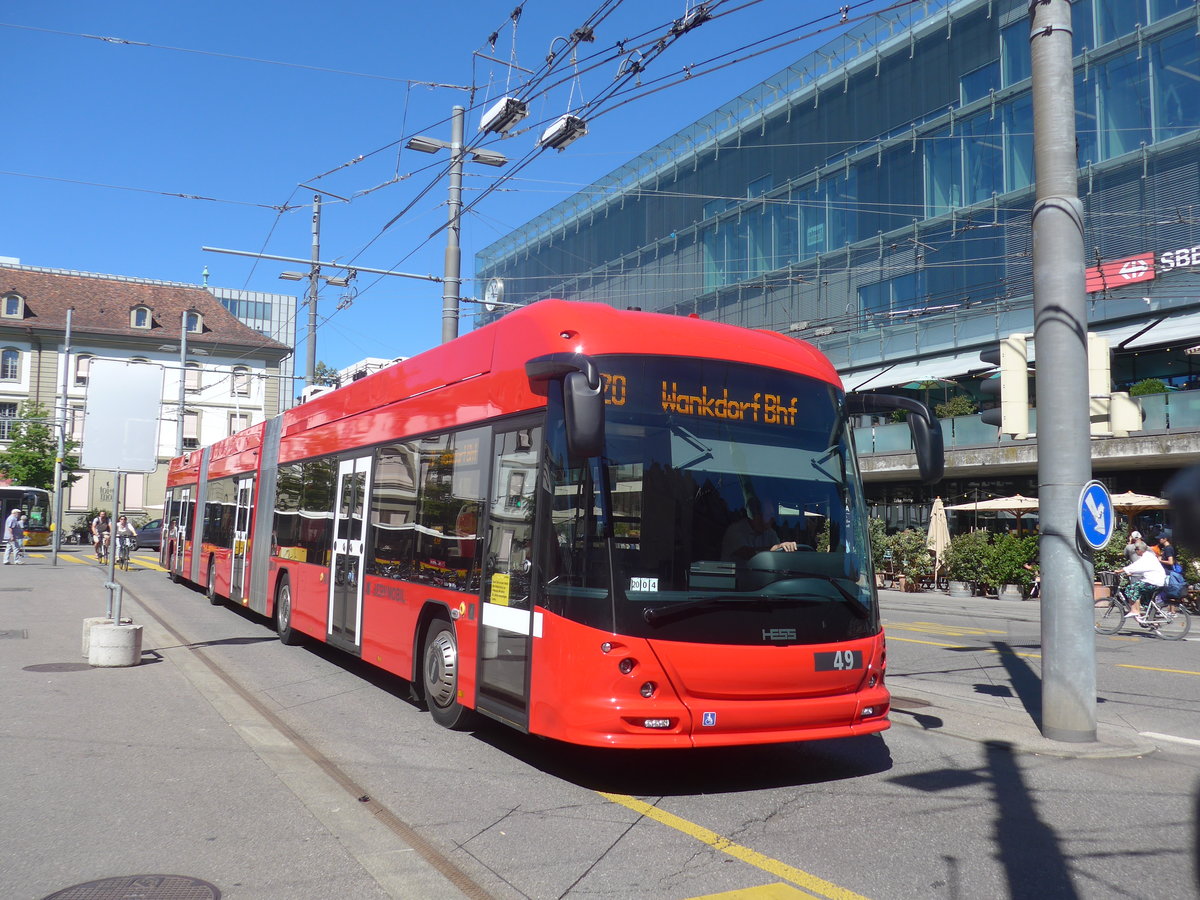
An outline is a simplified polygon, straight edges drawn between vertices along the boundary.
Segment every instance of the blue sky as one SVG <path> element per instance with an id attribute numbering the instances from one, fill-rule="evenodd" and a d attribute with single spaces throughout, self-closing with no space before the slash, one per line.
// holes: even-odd
<path id="1" fill-rule="evenodd" d="M 436 231 L 446 220 L 446 181 L 436 179 L 440 158 L 401 149 L 402 140 L 418 132 L 449 140 L 449 108 L 472 103 L 468 92 L 414 82 L 478 87 L 474 103 L 486 105 L 527 76 L 472 54 L 514 60 L 513 0 L 460 0 L 454 3 L 376 2 L 171 2 L 132 0 L 112 3 L 9 0 L 0 14 L 0 53 L 5 61 L 4 100 L 9 127 L 0 164 L 0 254 L 32 265 L 197 283 L 207 266 L 212 285 L 301 294 L 305 285 L 277 280 L 279 271 L 305 267 L 202 252 L 203 245 L 307 258 L 311 252 L 309 183 L 351 199 L 323 206 L 321 258 L 441 276 L 445 235 Z M 471 280 L 474 252 L 832 38 L 830 31 L 623 105 L 597 118 L 589 134 L 562 152 L 544 151 L 462 220 L 464 297 L 482 293 Z M 411 356 L 440 341 L 441 285 L 430 282 L 362 274 L 350 306 L 338 310 L 344 289 L 323 287 L 316 356 L 337 368 L 365 357 Z M 548 52 L 599 8 L 610 10 L 578 57 L 590 57 L 644 32 L 659 33 L 688 10 L 687 0 L 560 2 L 527 0 L 515 30 L 515 62 L 537 70 Z M 761 0 L 688 32 L 646 68 L 647 82 L 822 16 L 837 16 L 837 4 Z M 570 60 L 563 60 L 531 104 L 533 122 L 552 119 L 611 85 L 618 65 L 612 61 L 572 78 Z M 468 163 L 463 201 L 468 202 L 504 170 Z M 491 145 L 515 160 L 530 152 L 540 127 Z M 467 113 L 468 142 L 478 126 L 478 111 Z M 301 309 L 298 331 L 302 342 L 308 315 Z M 299 345 L 297 369 L 302 371 L 306 349 Z M 486 39 L 499 32 L 494 51 Z"/>

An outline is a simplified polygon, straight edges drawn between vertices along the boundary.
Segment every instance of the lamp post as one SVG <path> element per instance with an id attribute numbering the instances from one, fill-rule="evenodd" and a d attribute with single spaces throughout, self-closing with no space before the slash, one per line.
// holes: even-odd
<path id="1" fill-rule="evenodd" d="M 423 136 L 415 136 L 406 143 L 408 149 L 435 154 L 439 149 L 449 149 L 450 155 L 447 240 L 444 259 L 442 325 L 442 342 L 446 343 L 458 337 L 461 276 L 460 224 L 461 220 L 461 191 L 464 156 L 469 152 L 474 161 L 493 166 L 502 166 L 509 160 L 503 155 L 492 151 L 464 146 L 464 107 L 457 105 L 452 108 L 451 129 L 451 141 L 447 142 Z"/>

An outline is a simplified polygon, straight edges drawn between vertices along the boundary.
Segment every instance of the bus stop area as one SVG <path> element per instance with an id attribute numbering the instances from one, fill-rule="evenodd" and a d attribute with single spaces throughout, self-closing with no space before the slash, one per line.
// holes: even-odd
<path id="1" fill-rule="evenodd" d="M 184 880 L 176 893 L 145 891 L 137 896 L 322 900 L 329 897 L 460 897 L 470 893 L 423 855 L 420 835 L 387 824 L 388 811 L 354 795 L 355 788 L 311 751 L 309 743 L 271 718 L 268 698 L 242 694 L 197 651 L 214 642 L 188 643 L 172 626 L 172 606 L 209 607 L 202 594 L 171 584 L 153 564 L 121 576 L 127 586 L 122 611 L 144 627 L 140 664 L 132 667 L 93 668 L 81 654 L 82 621 L 105 612 L 104 572 L 85 552 L 64 552 L 52 568 L 49 554 L 32 554 L 26 566 L 6 568 L 0 582 L 0 689 L 5 699 L 0 745 L 0 776 L 6 786 L 0 833 L 8 861 L 0 872 L 0 896 L 35 899 L 110 895 L 59 891 L 94 882 L 168 876 Z M 893 723 L 980 742 L 1004 742 L 1020 752 L 1073 756 L 1134 756 L 1154 748 L 1128 726 L 1101 722 L 1097 743 L 1073 745 L 1044 740 L 1015 692 L 981 695 L 956 678 L 929 672 L 912 679 L 895 672 Z M 951 604 L 969 618 L 977 608 L 996 616 L 996 601 L 923 595 L 921 603 Z M 882 611 L 913 601 L 913 595 L 881 591 Z M 1035 604 L 1011 604 L 1013 615 L 1030 616 Z M 212 614 L 237 620 L 232 611 L 214 608 Z M 203 894 L 205 884 L 220 892 Z M 261 641 L 272 640 L 264 626 Z"/>

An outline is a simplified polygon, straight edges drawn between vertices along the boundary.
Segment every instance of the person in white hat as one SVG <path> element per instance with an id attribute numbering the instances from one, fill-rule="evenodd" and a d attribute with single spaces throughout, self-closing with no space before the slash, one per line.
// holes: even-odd
<path id="1" fill-rule="evenodd" d="M 1130 533 L 1128 542 L 1124 549 L 1124 554 L 1128 564 L 1134 563 L 1137 559 L 1139 555 L 1139 546 L 1143 551 L 1147 546 L 1143 540 L 1140 532 L 1135 530 Z"/>

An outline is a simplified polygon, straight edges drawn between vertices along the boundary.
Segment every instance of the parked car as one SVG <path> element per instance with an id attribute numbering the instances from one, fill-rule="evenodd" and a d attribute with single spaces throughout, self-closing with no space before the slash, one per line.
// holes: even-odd
<path id="1" fill-rule="evenodd" d="M 161 544 L 162 518 L 157 518 L 147 522 L 145 525 L 138 527 L 137 544 L 138 549 L 152 549 L 156 550 L 160 549 Z"/>

